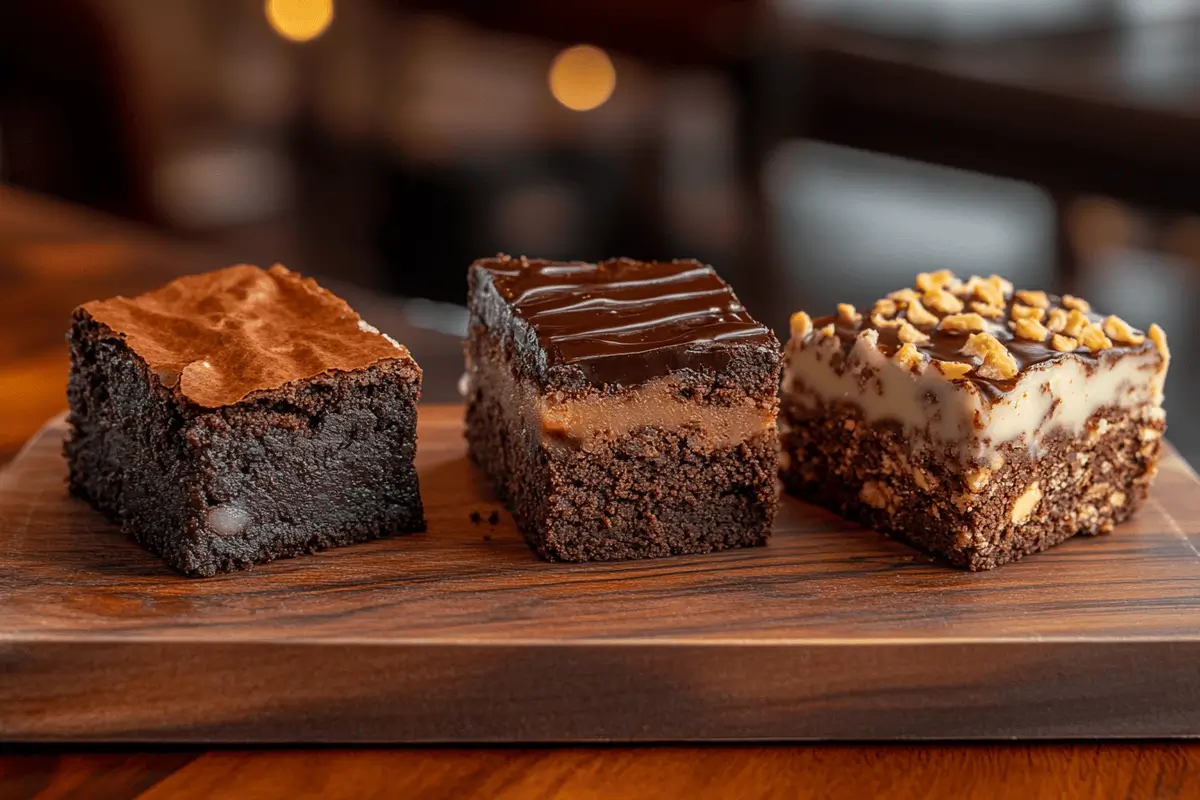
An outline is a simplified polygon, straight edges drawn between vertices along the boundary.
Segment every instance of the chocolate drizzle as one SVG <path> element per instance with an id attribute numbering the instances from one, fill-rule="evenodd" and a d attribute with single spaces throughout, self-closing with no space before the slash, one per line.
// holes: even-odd
<path id="1" fill-rule="evenodd" d="M 1003 319 L 987 320 L 987 331 L 1007 348 L 1015 360 L 1019 370 L 1016 376 L 1006 379 L 990 379 L 982 377 L 974 369 L 966 378 L 977 385 L 984 396 L 994 400 L 1013 389 L 1026 371 L 1035 365 L 1072 358 L 1082 361 L 1090 371 L 1100 364 L 1109 362 L 1128 354 L 1143 352 L 1155 346 L 1148 339 L 1140 345 L 1115 344 L 1111 347 L 1095 354 L 1084 346 L 1068 352 L 1061 352 L 1051 348 L 1050 341 L 1036 342 L 1018 338 L 1008 324 L 1011 317 L 1013 299 L 1010 294 L 1006 299 Z M 832 323 L 842 344 L 843 353 L 848 354 L 859 334 L 870 327 L 878 332 L 877 345 L 882 354 L 891 358 L 902 345 L 896 326 L 877 326 L 870 320 L 870 309 L 864 309 L 858 320 L 852 324 L 834 314 L 815 319 L 812 323 L 815 330 Z M 980 360 L 961 352 L 970 334 L 964 332 L 939 330 L 933 325 L 914 325 L 931 338 L 927 342 L 914 344 L 918 351 L 932 359 L 977 365 Z M 1104 317 L 1089 311 L 1086 315 L 1091 322 L 1102 324 Z M 1061 306 L 1061 297 L 1047 294 L 1051 308 Z M 900 309 L 893 319 L 907 320 L 907 309 Z"/>
<path id="2" fill-rule="evenodd" d="M 517 314 L 533 328 L 551 365 L 576 365 L 594 383 L 639 384 L 677 369 L 720 370 L 729 362 L 731 346 L 779 347 L 772 333 L 748 314 L 733 292 L 710 267 L 693 260 L 646 262 L 618 259 L 595 264 L 580 262 L 555 262 L 502 256 L 475 262 L 491 274 L 497 290 Z"/>

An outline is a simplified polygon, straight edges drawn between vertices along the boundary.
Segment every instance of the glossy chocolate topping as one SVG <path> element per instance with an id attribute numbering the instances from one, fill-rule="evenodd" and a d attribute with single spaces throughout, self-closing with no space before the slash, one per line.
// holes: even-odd
<path id="1" fill-rule="evenodd" d="M 1019 371 L 1015 376 L 1005 379 L 989 379 L 972 370 L 967 379 L 978 385 L 985 397 L 996 398 L 1013 389 L 1027 369 L 1035 365 L 1071 357 L 1082 361 L 1090 367 L 1118 358 L 1129 353 L 1139 353 L 1155 348 L 1148 339 L 1140 345 L 1115 344 L 1110 348 L 1094 353 L 1084 346 L 1065 353 L 1055 350 L 1048 339 L 1042 342 L 1031 341 L 1017 337 L 1009 323 L 1014 302 L 1012 295 L 1006 295 L 1003 319 L 988 322 L 987 332 L 1001 342 L 1013 356 Z M 873 328 L 878 331 L 878 348 L 886 357 L 892 357 L 903 344 L 895 326 L 878 326 L 873 324 L 869 308 L 853 324 L 835 314 L 812 320 L 815 329 L 833 323 L 845 351 L 849 352 L 858 336 L 864 329 Z M 975 364 L 978 360 L 961 352 L 970 334 L 965 332 L 945 330 L 936 325 L 922 324 L 913 326 L 928 336 L 930 340 L 913 345 L 927 357 L 943 361 Z M 1062 307 L 1062 297 L 1046 294 L 1050 308 Z M 1090 311 L 1085 314 L 1090 322 L 1101 324 L 1105 317 Z M 908 310 L 901 308 L 893 319 L 907 320 Z"/>
<path id="2" fill-rule="evenodd" d="M 159 289 L 131 299 L 120 296 L 83 305 L 82 310 L 121 336 L 129 347 L 143 359 L 165 387 L 174 388 L 197 405 L 214 408 L 237 403 L 252 392 L 276 388 L 329 371 L 355 371 L 387 359 L 408 359 L 408 351 L 368 325 L 340 298 L 279 265 L 266 270 L 244 265 L 178 279 Z"/>
<path id="3" fill-rule="evenodd" d="M 476 262 L 491 273 L 496 288 L 517 314 L 533 328 L 551 364 L 576 364 L 593 383 L 638 384 L 678 369 L 721 370 L 729 361 L 731 344 L 778 348 L 772 332 L 749 316 L 728 285 L 710 267 L 693 260 L 645 263 L 622 258 L 597 264 L 520 259 L 503 256 Z"/>

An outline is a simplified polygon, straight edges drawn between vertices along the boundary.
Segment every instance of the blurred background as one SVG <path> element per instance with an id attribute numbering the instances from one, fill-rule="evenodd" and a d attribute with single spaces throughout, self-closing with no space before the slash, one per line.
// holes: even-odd
<path id="1" fill-rule="evenodd" d="M 791 310 L 824 312 L 840 301 L 864 304 L 925 270 L 1004 274 L 1020 285 L 1072 291 L 1142 327 L 1156 320 L 1168 331 L 1175 359 L 1168 388 L 1172 440 L 1194 461 L 1200 459 L 1200 425 L 1191 400 L 1197 390 L 1200 265 L 1200 0 L 506 0 L 36 0 L 0 0 L 0 185 L 0 205 L 25 207 L 22 235 L 0 227 L 0 276 L 51 270 L 64 285 L 95 262 L 127 260 L 153 286 L 165 255 L 134 259 L 118 247 L 63 257 L 29 249 L 33 193 L 79 204 L 233 261 L 276 262 L 326 279 L 380 326 L 406 339 L 427 372 L 426 399 L 452 402 L 460 361 L 466 264 L 498 251 L 555 258 L 696 257 L 714 264 L 755 314 L 783 332 Z"/>

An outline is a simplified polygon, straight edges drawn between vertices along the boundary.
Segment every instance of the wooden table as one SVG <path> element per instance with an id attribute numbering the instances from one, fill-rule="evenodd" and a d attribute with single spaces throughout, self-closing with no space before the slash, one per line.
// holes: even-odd
<path id="1" fill-rule="evenodd" d="M 0 746 L 0 798 L 135 797 L 147 798 L 297 796 L 307 792 L 327 797 L 692 797 L 696 796 L 781 797 L 891 796 L 902 797 L 1136 797 L 1181 798 L 1200 796 L 1200 743 L 1097 743 L 1026 745 L 1008 743 L 992 745 L 806 745 L 618 746 L 519 748 L 445 748 L 220 750 Z M 62 337 L 70 307 L 89 297 L 141 290 L 178 272 L 216 266 L 218 256 L 54 202 L 0 189 L 0 405 L 0 459 L 10 456 L 24 439 L 64 406 L 65 352 Z M 451 362 L 436 367 L 449 376 L 459 368 Z"/>

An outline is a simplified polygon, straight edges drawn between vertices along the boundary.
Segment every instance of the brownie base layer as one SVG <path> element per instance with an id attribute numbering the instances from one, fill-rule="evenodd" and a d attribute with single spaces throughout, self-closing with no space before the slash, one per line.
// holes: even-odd
<path id="1" fill-rule="evenodd" d="M 781 479 L 788 492 L 973 571 L 991 569 L 1053 546 L 1077 534 L 1092 535 L 1107 533 L 1145 502 L 1158 460 L 1164 423 L 1134 419 L 1127 410 L 1105 407 L 1092 416 L 1079 437 L 1052 433 L 1035 459 L 1023 445 L 1006 444 L 997 451 L 1003 462 L 974 474 L 971 486 L 953 456 L 911 457 L 909 445 L 897 424 L 865 424 L 855 408 L 843 404 L 817 413 L 784 405 Z"/>
<path id="2" fill-rule="evenodd" d="M 219 409 L 205 409 L 179 401 L 122 342 L 91 320 L 80 318 L 72 328 L 68 421 L 74 428 L 65 445 L 70 491 L 93 505 L 171 568 L 188 576 L 211 576 L 282 558 L 426 528 L 415 469 L 416 405 L 420 391 L 420 372 L 410 361 L 384 362 L 359 372 L 326 374 Z"/>
<path id="3" fill-rule="evenodd" d="M 778 445 L 773 431 L 730 448 L 701 453 L 688 445 L 688 431 L 647 428 L 609 439 L 593 441 L 586 452 L 568 443 L 544 443 L 536 430 L 525 430 L 501 402 L 484 389 L 473 396 L 467 411 L 467 437 L 471 459 L 480 467 L 501 500 L 506 503 L 531 548 L 548 561 L 618 560 L 702 553 L 767 543 L 777 501 L 774 476 Z"/>

